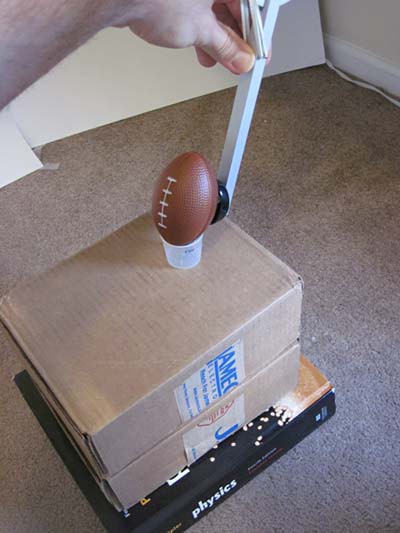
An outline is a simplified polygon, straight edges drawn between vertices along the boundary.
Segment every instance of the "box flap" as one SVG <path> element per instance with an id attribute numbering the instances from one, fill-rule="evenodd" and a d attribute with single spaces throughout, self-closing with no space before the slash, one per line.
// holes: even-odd
<path id="1" fill-rule="evenodd" d="M 332 385 L 321 371 L 311 363 L 309 359 L 302 355 L 300 359 L 300 365 L 298 385 L 293 391 L 289 393 L 281 400 L 280 404 L 285 406 L 290 410 L 291 418 L 295 417 L 314 403 L 317 399 L 321 397 L 332 389 Z"/>

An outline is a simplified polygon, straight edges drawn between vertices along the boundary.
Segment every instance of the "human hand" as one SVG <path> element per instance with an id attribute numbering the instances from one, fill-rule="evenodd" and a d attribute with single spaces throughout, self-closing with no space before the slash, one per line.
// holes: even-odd
<path id="1" fill-rule="evenodd" d="M 240 0 L 121 0 L 117 9 L 118 13 L 114 25 L 119 26 L 127 26 L 137 35 L 149 43 L 164 47 L 175 48 L 195 47 L 199 62 L 207 68 L 219 63 L 235 74 L 240 74 L 251 70 L 255 60 L 254 52 L 251 48 L 240 36 Z"/>

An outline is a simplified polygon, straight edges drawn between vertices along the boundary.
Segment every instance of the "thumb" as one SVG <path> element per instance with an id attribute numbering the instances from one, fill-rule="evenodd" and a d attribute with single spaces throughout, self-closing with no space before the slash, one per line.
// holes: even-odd
<path id="1" fill-rule="evenodd" d="M 196 44 L 200 48 L 210 56 L 217 62 L 221 64 L 235 74 L 239 74 L 247 72 L 251 70 L 255 61 L 255 56 L 252 49 L 235 31 L 214 19 L 212 26 L 199 40 Z"/>

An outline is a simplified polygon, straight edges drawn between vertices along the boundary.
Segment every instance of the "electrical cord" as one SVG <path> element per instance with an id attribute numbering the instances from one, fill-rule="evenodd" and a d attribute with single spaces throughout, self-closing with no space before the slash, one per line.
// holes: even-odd
<path id="1" fill-rule="evenodd" d="M 375 92 L 379 94 L 396 106 L 400 108 L 400 101 L 392 97 L 387 94 L 382 90 L 375 86 L 366 82 L 361 81 L 354 79 L 333 65 L 331 61 L 327 60 L 326 62 L 327 66 L 331 69 L 343 79 L 358 86 Z"/>

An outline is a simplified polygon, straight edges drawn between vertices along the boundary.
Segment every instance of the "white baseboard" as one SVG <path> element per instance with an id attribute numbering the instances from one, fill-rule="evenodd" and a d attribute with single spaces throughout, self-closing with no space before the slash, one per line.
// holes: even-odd
<path id="1" fill-rule="evenodd" d="M 387 61 L 383 58 L 374 54 L 369 51 L 354 45 L 348 42 L 328 34 L 324 34 L 324 39 L 327 58 L 338 68 L 360 79 L 378 87 L 391 94 L 398 97 L 400 96 L 400 64 L 396 64 Z"/>

